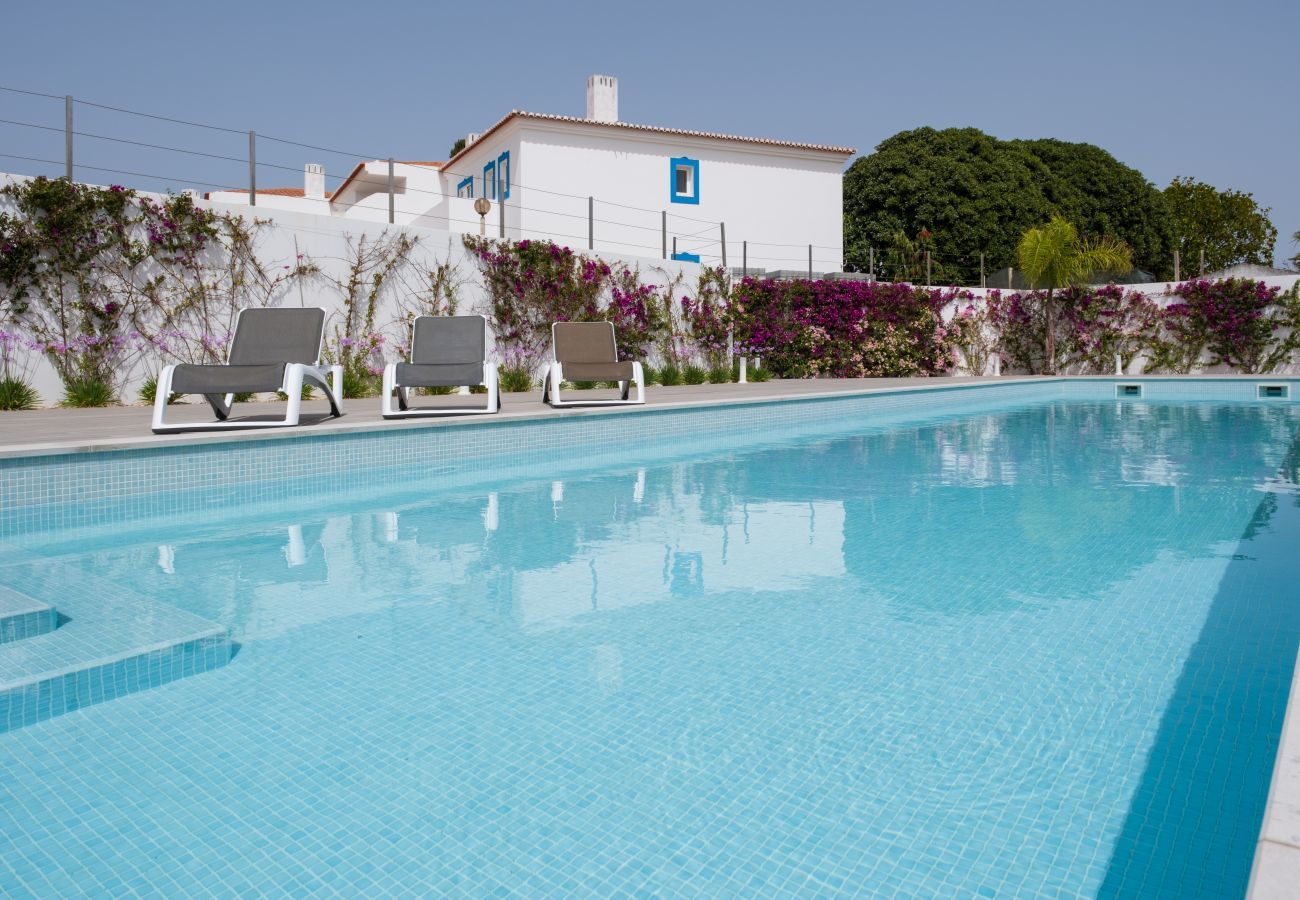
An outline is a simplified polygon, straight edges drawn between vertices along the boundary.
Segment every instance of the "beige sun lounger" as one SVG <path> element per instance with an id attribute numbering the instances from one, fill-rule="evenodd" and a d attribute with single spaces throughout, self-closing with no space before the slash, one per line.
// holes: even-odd
<path id="1" fill-rule="evenodd" d="M 548 369 L 544 387 L 543 401 L 554 407 L 597 405 L 622 405 L 645 404 L 643 367 L 639 361 L 618 361 L 614 327 L 610 322 L 560 322 L 553 324 L 553 360 Z M 619 384 L 622 399 L 561 400 L 561 384 L 565 381 L 613 381 Z M 636 388 L 635 398 L 629 399 L 630 389 L 634 383 Z"/>

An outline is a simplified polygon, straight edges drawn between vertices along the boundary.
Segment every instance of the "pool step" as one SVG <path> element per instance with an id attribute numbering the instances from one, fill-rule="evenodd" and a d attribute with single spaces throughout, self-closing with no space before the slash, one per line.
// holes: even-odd
<path id="1" fill-rule="evenodd" d="M 0 733 L 28 726 L 46 719 L 224 666 L 231 658 L 233 645 L 227 628 L 80 571 L 43 561 L 40 565 L 0 567 L 0 583 L 12 585 L 16 593 L 59 596 L 59 611 L 67 617 L 58 628 L 0 645 Z"/>
<path id="2" fill-rule="evenodd" d="M 6 587 L 0 585 L 0 644 L 5 644 L 53 631 L 57 625 L 58 615 L 52 606 Z"/>

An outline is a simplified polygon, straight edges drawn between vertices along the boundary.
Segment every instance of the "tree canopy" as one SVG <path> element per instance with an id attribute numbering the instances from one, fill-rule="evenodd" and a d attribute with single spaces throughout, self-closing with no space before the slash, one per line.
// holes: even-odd
<path id="1" fill-rule="evenodd" d="M 934 256 L 952 282 L 978 285 L 980 253 L 984 253 L 986 272 L 1014 263 L 1019 240 L 1025 232 L 1058 214 L 1075 223 L 1082 234 L 1089 237 L 1113 236 L 1132 248 L 1134 265 L 1159 274 L 1172 273 L 1173 233 L 1163 195 L 1138 172 L 1096 146 L 1053 140 L 1000 140 L 973 128 L 939 130 L 927 127 L 899 133 L 881 143 L 872 154 L 856 160 L 844 177 L 846 264 L 865 270 L 870 248 L 890 247 L 899 231 L 913 236 L 925 229 L 933 234 Z"/>
<path id="2" fill-rule="evenodd" d="M 1177 248 L 1181 255 L 1183 272 L 1191 272 L 1199 263 L 1200 252 L 1204 248 L 1206 271 L 1213 271 L 1241 263 L 1272 264 L 1277 231 L 1268 217 L 1269 209 L 1261 209 L 1251 194 L 1230 190 L 1220 190 L 1191 178 L 1175 177 L 1163 193 L 1169 209 Z"/>

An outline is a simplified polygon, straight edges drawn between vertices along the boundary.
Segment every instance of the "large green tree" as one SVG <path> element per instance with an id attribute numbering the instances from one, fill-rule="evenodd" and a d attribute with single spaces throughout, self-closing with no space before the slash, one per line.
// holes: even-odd
<path id="1" fill-rule="evenodd" d="M 1204 249 L 1206 271 L 1212 271 L 1241 263 L 1272 264 L 1277 231 L 1268 217 L 1269 209 L 1261 209 L 1251 194 L 1230 190 L 1220 190 L 1191 178 L 1175 177 L 1163 192 L 1169 209 L 1177 247 L 1181 254 L 1183 274 L 1194 272 L 1199 265 L 1200 253 Z"/>
<path id="2" fill-rule="evenodd" d="M 867 268 L 870 247 L 876 248 L 877 261 L 897 233 L 933 232 L 934 258 L 953 282 L 978 285 L 980 253 L 984 253 L 987 272 L 1014 263 L 1020 235 L 1057 213 L 1074 222 L 1085 236 L 1113 235 L 1133 248 L 1133 264 L 1161 275 L 1172 272 L 1172 235 L 1162 194 L 1139 173 L 1096 146 L 1051 140 L 1002 141 L 973 128 L 939 130 L 923 128 L 896 134 L 850 166 L 844 180 L 846 264 L 859 269 Z"/>

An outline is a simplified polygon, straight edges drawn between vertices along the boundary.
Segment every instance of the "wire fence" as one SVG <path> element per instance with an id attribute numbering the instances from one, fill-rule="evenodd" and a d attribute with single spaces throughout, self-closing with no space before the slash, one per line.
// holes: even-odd
<path id="1" fill-rule="evenodd" d="M 282 205 L 264 186 L 258 193 L 259 176 L 304 175 L 304 166 L 289 164 L 284 155 L 290 147 L 354 161 L 345 172 L 337 164 L 324 166 L 325 184 L 336 188 L 328 201 L 329 215 L 346 216 L 356 207 L 370 221 L 386 215 L 389 222 L 500 236 L 545 238 L 588 249 L 606 248 L 626 255 L 672 258 L 744 269 L 819 274 L 843 269 L 843 246 L 748 240 L 741 223 L 726 224 L 668 209 L 655 209 L 528 184 L 509 176 L 491 187 L 505 202 L 496 202 L 495 221 L 455 214 L 459 192 L 442 189 L 443 179 L 479 178 L 481 173 L 459 172 L 442 167 L 426 184 L 414 184 L 408 163 L 394 160 L 389 154 L 360 153 L 310 142 L 54 94 L 0 85 L 0 95 L 8 100 L 0 111 L 0 159 L 20 163 L 18 174 L 75 178 L 80 173 L 133 179 L 132 188 L 166 193 L 188 190 L 248 193 L 250 203 L 272 209 Z M 360 193 L 351 200 L 337 196 L 339 187 L 361 171 L 382 180 L 388 162 L 387 190 Z M 129 125 L 131 117 L 150 120 L 179 139 L 144 140 Z M 400 165 L 404 177 L 399 191 L 395 174 Z M 364 167 L 367 162 L 380 164 L 379 174 Z M 509 209 L 514 221 L 507 226 L 503 206 Z M 203 132 L 202 142 L 195 147 L 195 130 Z"/>

